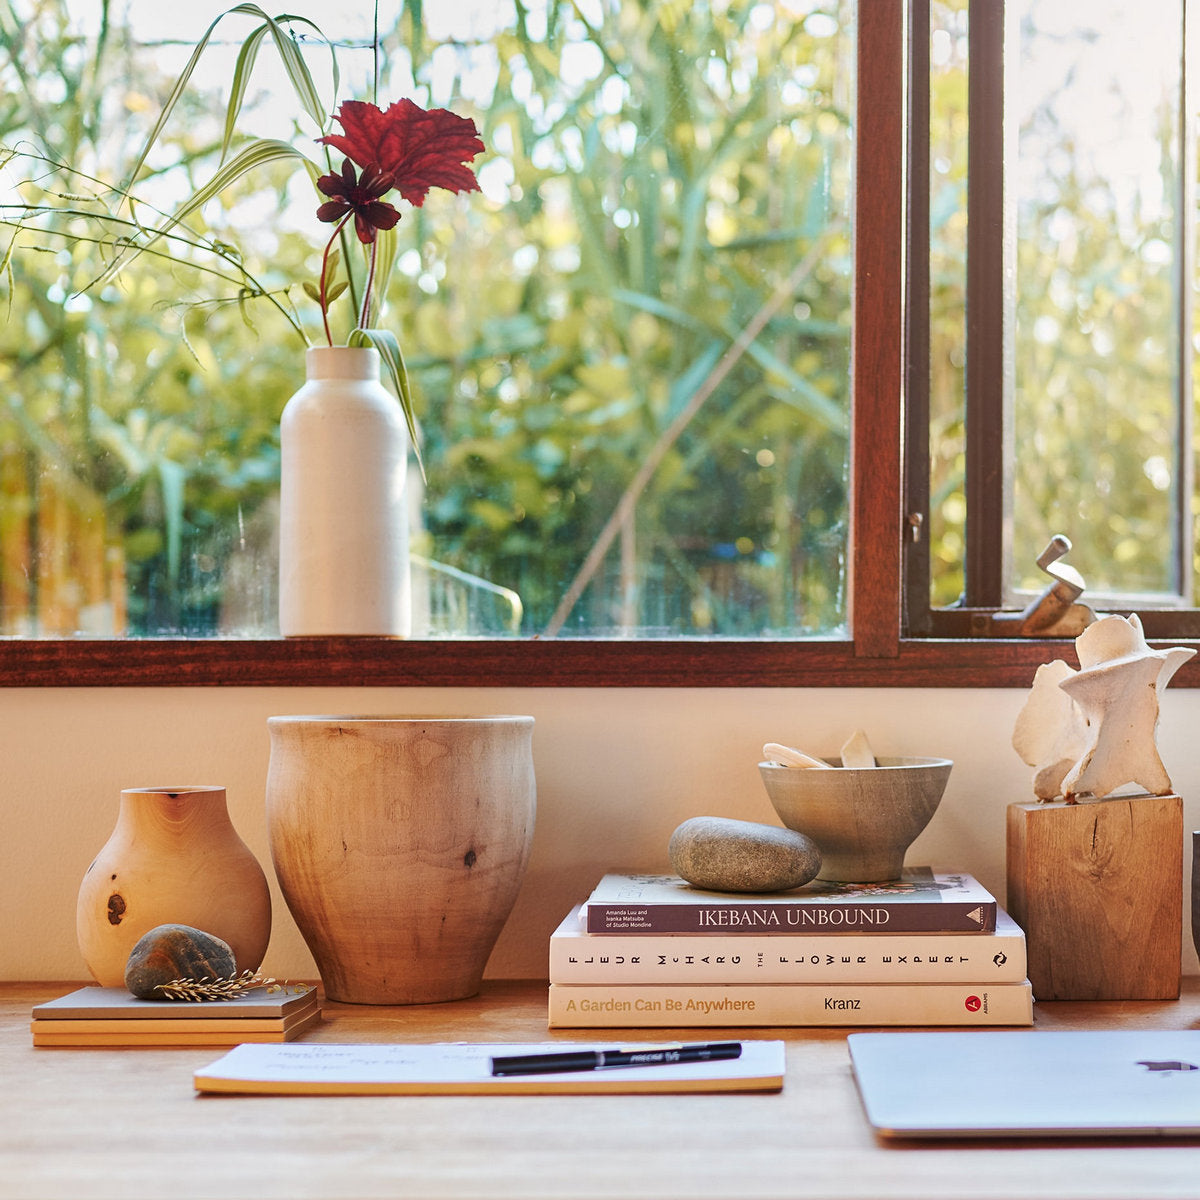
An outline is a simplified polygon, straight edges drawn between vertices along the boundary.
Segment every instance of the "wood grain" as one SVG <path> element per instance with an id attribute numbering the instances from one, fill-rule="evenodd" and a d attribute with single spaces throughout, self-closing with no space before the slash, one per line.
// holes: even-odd
<path id="1" fill-rule="evenodd" d="M 325 686 L 444 687 L 1030 687 L 1038 665 L 1058 657 L 1074 661 L 1073 643 L 1054 640 L 996 639 L 901 640 L 897 657 L 859 657 L 851 640 L 769 641 L 622 640 L 618 641 L 517 639 L 443 642 L 356 638 L 276 639 L 0 641 L 0 687 L 221 686 L 260 687 Z M 1172 688 L 1200 686 L 1199 658 L 1183 666 L 1172 680 Z"/>
<path id="2" fill-rule="evenodd" d="M 1182 924 L 1182 799 L 1173 795 L 1110 798 L 1071 805 L 1064 802 L 1010 804 L 1007 815 L 1008 853 L 1007 905 L 1011 915 L 1027 932 L 1030 980 L 1039 999 L 1169 999 L 1179 995 Z"/>
<path id="3" fill-rule="evenodd" d="M 456 1000 L 477 992 L 489 955 L 514 904 L 529 858 L 535 822 L 536 791 L 531 744 L 534 720 L 526 716 L 400 718 L 270 717 L 271 754 L 266 793 L 267 823 L 275 872 L 290 911 L 310 948 L 329 996 L 359 1003 L 404 1004 Z"/>
<path id="4" fill-rule="evenodd" d="M 85 874 L 77 896 L 76 930 L 82 954 L 95 979 L 105 987 L 124 987 L 129 956 L 143 935 L 161 925 L 184 925 L 224 941 L 235 957 L 236 972 L 258 970 L 269 943 L 272 920 L 271 896 L 264 869 L 232 825 L 223 786 L 178 786 L 122 789 L 117 823 Z"/>
<path id="5" fill-rule="evenodd" d="M 783 1093 L 739 1096 L 496 1096 L 195 1098 L 191 1074 L 220 1055 L 215 1050 L 109 1050 L 33 1049 L 28 1018 L 33 1003 L 70 990 L 72 985 L 0 984 L 0 1075 L 10 1084 L 0 1092 L 0 1193 L 29 1200 L 127 1200 L 131 1196 L 170 1196 L 175 1200 L 229 1196 L 273 1200 L 409 1197 L 484 1200 L 534 1200 L 631 1197 L 647 1200 L 781 1200 L 800 1196 L 847 1200 L 968 1197 L 1137 1197 L 1141 1200 L 1193 1196 L 1200 1173 L 1200 1146 L 1182 1141 L 1119 1144 L 1096 1141 L 1023 1143 L 955 1142 L 952 1147 L 877 1144 L 867 1126 L 856 1094 L 842 1030 L 760 1030 L 753 1035 L 788 1040 L 788 1073 Z M 545 984 L 487 983 L 483 995 L 471 1001 L 400 1009 L 329 1005 L 316 1041 L 579 1041 L 578 1033 L 546 1033 Z M 1200 983 L 1191 980 L 1182 1002 L 1038 1004 L 1037 1025 L 1044 1028 L 1118 1027 L 1185 1028 L 1200 1020 Z"/>
<path id="6" fill-rule="evenodd" d="M 858 7 L 858 91 L 855 115 L 855 192 L 854 237 L 855 280 L 852 349 L 852 410 L 850 562 L 850 620 L 856 656 L 892 658 L 898 653 L 900 609 L 902 390 L 904 280 L 902 258 L 904 213 L 903 173 L 904 55 L 904 6 L 901 0 L 876 0 Z"/>

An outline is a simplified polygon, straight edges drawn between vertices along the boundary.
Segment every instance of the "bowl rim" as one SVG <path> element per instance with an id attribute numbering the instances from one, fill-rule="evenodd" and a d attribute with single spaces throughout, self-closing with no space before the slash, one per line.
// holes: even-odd
<path id="1" fill-rule="evenodd" d="M 828 756 L 824 761 L 828 762 L 828 767 L 797 767 L 770 761 L 760 761 L 758 765 L 760 771 L 772 773 L 785 771 L 799 775 L 814 771 L 819 773 L 828 770 L 843 772 L 904 771 L 926 768 L 952 767 L 954 764 L 952 759 L 937 757 L 878 755 L 876 767 L 850 768 L 841 766 L 841 756 Z"/>
<path id="2" fill-rule="evenodd" d="M 534 723 L 533 716 L 512 714 L 396 714 L 297 714 L 293 715 L 274 715 L 267 718 L 268 725 L 281 724 L 321 723 L 333 725 L 372 725 L 389 724 L 393 725 L 416 724 L 431 725 L 495 723 Z"/>

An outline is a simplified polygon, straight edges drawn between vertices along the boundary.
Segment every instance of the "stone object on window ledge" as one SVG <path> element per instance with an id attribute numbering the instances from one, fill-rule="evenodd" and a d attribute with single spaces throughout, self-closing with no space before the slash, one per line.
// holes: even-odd
<path id="1" fill-rule="evenodd" d="M 992 622 L 1001 636 L 1017 636 L 1037 638 L 1062 638 L 1078 636 L 1098 618 L 1094 610 L 1079 599 L 1085 589 L 1084 580 L 1078 571 L 1063 560 L 1072 547 L 1069 539 L 1061 534 L 1055 534 L 1035 561 L 1037 566 L 1053 581 L 1019 613 L 998 613 L 993 615 Z"/>
<path id="2" fill-rule="evenodd" d="M 668 853 L 672 869 L 689 884 L 708 890 L 742 893 L 761 893 L 789 890 L 810 882 L 821 869 L 821 854 L 816 844 L 805 835 L 782 827 L 713 816 L 699 816 L 685 821 L 676 828 L 669 842 Z"/>
<path id="3" fill-rule="evenodd" d="M 1071 804 L 1081 796 L 1103 797 L 1130 783 L 1153 795 L 1169 795 L 1173 786 L 1155 746 L 1160 694 L 1179 667 L 1196 653 L 1192 648 L 1150 649 L 1136 613 L 1127 618 L 1115 615 L 1100 618 L 1075 639 L 1079 670 L 1058 659 L 1039 668 L 1029 698 L 1017 719 L 1011 743 L 1024 762 L 1035 768 L 1033 783 L 1035 797 L 1044 801 L 1062 797 Z"/>

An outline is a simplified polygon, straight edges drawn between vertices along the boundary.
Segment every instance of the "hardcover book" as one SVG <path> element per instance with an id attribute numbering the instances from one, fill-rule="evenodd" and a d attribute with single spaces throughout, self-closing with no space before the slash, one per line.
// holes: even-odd
<path id="1" fill-rule="evenodd" d="M 123 1030 L 106 1032 L 83 1030 L 34 1028 L 33 1045 L 37 1047 L 75 1047 L 116 1048 L 139 1047 L 179 1048 L 191 1046 L 229 1047 L 245 1043 L 288 1043 L 321 1022 L 320 1012 L 315 1009 L 307 1015 L 271 1030 L 249 1029 L 217 1030 L 207 1029 L 191 1031 L 172 1027 L 145 1032 Z"/>
<path id="2" fill-rule="evenodd" d="M 935 873 L 928 868 L 906 869 L 899 880 L 868 884 L 816 881 L 787 892 L 747 895 L 700 890 L 676 876 L 645 874 L 605 874 L 585 903 L 586 928 L 589 933 L 812 934 L 883 932 L 992 932 L 996 927 L 997 900 L 970 875 Z"/>
<path id="3" fill-rule="evenodd" d="M 1021 982 L 1028 975 L 1025 933 L 1002 908 L 997 910 L 995 930 L 991 933 L 731 934 L 588 934 L 584 925 L 582 906 L 576 906 L 552 934 L 549 949 L 550 983 L 675 984 L 862 982 Z"/>
<path id="4" fill-rule="evenodd" d="M 551 985 L 549 989 L 549 1024 L 551 1028 L 807 1026 L 1027 1026 L 1033 1023 L 1031 986 L 1027 980 L 1019 983 L 979 984 L 859 984 L 663 985 Z"/>
<path id="5" fill-rule="evenodd" d="M 317 1003 L 317 991 L 309 985 L 298 991 L 294 985 L 287 990 L 269 991 L 264 986 L 218 1001 L 191 1002 L 175 1000 L 147 1000 L 136 998 L 123 988 L 94 986 L 83 987 L 61 997 L 36 1005 L 31 1012 L 34 1019 L 74 1020 L 83 1019 L 176 1021 L 181 1020 L 227 1020 L 231 1018 L 282 1018 Z"/>

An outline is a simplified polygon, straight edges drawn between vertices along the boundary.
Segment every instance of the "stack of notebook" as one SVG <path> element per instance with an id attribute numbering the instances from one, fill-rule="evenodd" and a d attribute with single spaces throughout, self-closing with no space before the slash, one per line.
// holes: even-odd
<path id="1" fill-rule="evenodd" d="M 317 989 L 292 985 L 269 992 L 265 986 L 228 999 L 197 1002 L 141 1000 L 123 989 L 88 986 L 33 1008 L 31 1025 L 34 1046 L 128 1047 L 133 1046 L 230 1046 L 248 1042 L 284 1042 L 292 1040 L 321 1021 Z"/>
<path id="2" fill-rule="evenodd" d="M 788 892 L 760 896 L 705 892 L 673 876 L 609 874 L 553 934 L 550 945 L 550 1027 L 869 1025 L 1031 1025 L 1032 995 L 1027 973 L 1025 934 L 971 875 L 907 869 L 902 879 L 875 884 L 813 883 Z"/>

